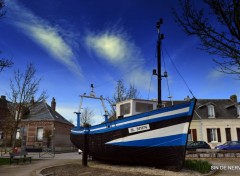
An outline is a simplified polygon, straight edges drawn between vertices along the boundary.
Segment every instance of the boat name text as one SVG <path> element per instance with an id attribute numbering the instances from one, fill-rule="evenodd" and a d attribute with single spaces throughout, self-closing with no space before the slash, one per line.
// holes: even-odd
<path id="1" fill-rule="evenodd" d="M 149 124 L 147 124 L 143 125 L 134 127 L 128 128 L 129 133 L 133 133 L 143 131 L 151 129 L 150 128 Z"/>

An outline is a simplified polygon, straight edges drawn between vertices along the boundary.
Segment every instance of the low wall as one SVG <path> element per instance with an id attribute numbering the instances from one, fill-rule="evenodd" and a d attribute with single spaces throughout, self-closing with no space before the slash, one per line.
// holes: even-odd
<path id="1" fill-rule="evenodd" d="M 220 158 L 231 157 L 229 158 L 236 157 L 240 157 L 240 150 L 224 150 L 208 149 L 198 149 L 195 151 L 186 151 L 186 157 L 189 158 L 210 158 L 208 157 L 213 158 Z"/>

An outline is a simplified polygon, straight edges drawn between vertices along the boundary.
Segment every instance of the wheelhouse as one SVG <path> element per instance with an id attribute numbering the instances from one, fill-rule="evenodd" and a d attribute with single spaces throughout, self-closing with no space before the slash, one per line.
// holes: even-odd
<path id="1" fill-rule="evenodd" d="M 124 101 L 123 101 L 116 104 L 116 115 L 118 119 L 121 118 L 130 116 L 145 112 L 151 111 L 156 109 L 157 107 L 157 102 L 152 100 L 148 100 L 134 99 L 129 99 Z"/>

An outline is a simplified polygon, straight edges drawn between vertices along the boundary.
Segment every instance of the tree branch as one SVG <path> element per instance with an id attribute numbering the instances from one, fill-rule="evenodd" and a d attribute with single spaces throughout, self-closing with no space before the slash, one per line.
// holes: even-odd
<path id="1" fill-rule="evenodd" d="M 196 9 L 192 0 L 185 0 L 184 2 L 180 0 L 180 4 L 183 10 L 181 16 L 173 8 L 173 12 L 176 21 L 183 29 L 188 35 L 193 35 L 197 36 L 201 40 L 200 49 L 204 50 L 211 54 L 220 56 L 220 58 L 224 58 L 228 60 L 231 64 L 226 64 L 226 60 L 225 61 L 217 60 L 219 61 L 213 60 L 221 67 L 223 67 L 222 70 L 227 70 L 234 74 L 239 74 L 240 60 L 240 14 L 240 0 L 221 0 L 223 1 L 215 0 L 204 0 L 205 4 L 209 7 L 209 13 L 206 13 L 203 8 L 199 10 Z M 232 67 L 233 62 L 236 67 Z M 238 70 L 232 70 L 236 68 Z M 230 67 L 229 69 L 226 67 Z"/>

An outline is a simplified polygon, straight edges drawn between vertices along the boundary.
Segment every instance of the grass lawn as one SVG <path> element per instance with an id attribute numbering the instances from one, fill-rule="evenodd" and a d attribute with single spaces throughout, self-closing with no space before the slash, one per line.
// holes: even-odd
<path id="1" fill-rule="evenodd" d="M 0 165 L 5 165 L 10 163 L 9 159 L 10 160 L 11 159 L 7 158 L 0 158 Z"/>

